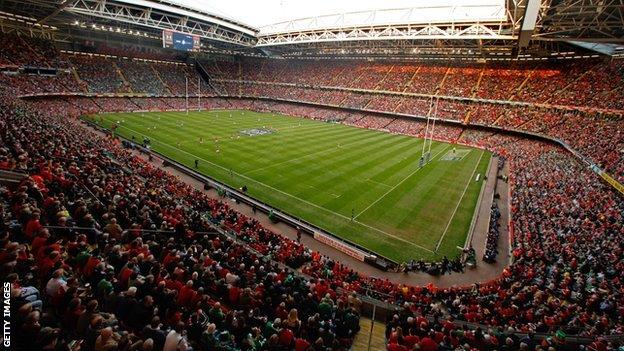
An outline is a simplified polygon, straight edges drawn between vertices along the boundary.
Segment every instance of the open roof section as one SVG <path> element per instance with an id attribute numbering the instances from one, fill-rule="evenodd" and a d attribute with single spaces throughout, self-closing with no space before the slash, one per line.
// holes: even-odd
<path id="1" fill-rule="evenodd" d="M 367 10 L 310 17 L 290 20 L 260 27 L 259 36 L 297 32 L 304 32 L 329 29 L 338 29 L 358 27 L 397 25 L 422 24 L 457 23 L 499 23 L 507 20 L 504 0 L 486 0 L 484 1 L 470 1 L 454 3 L 439 3 L 429 4 L 422 2 L 418 6 L 403 8 Z"/>
<path id="2" fill-rule="evenodd" d="M 203 6 L 198 6 L 199 2 L 195 1 L 173 0 L 150 0 L 150 2 L 154 2 L 176 7 L 189 12 L 194 12 L 209 17 L 218 19 L 230 25 L 235 25 L 240 30 L 248 34 L 253 35 L 257 33 L 258 29 L 252 26 L 246 24 L 239 20 L 226 15 L 219 11 L 208 11 L 208 8 Z M 136 3 L 138 0 L 120 0 L 130 3 Z"/>

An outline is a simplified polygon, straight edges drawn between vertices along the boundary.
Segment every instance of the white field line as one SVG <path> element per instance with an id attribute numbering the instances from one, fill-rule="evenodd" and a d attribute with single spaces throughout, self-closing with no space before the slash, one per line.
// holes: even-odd
<path id="1" fill-rule="evenodd" d="M 369 178 L 367 179 L 366 180 L 366 181 L 377 184 L 383 186 L 390 188 L 391 186 L 384 183 L 378 182 Z"/>
<path id="2" fill-rule="evenodd" d="M 460 161 L 468 155 L 473 150 L 469 149 L 461 149 L 457 151 L 460 151 L 464 150 L 469 152 L 463 152 L 462 155 L 460 159 L 452 160 L 447 160 L 450 161 Z M 441 159 L 445 157 L 448 155 L 453 151 L 451 150 L 450 150 L 440 159 L 443 161 L 448 161 L 446 160 Z"/>
<path id="3" fill-rule="evenodd" d="M 170 148 L 186 154 L 226 171 L 237 175 L 242 178 L 249 180 L 255 183 L 260 184 L 268 188 L 287 196 L 298 200 L 321 210 L 331 213 L 347 220 L 351 222 L 351 218 L 343 215 L 300 198 L 275 188 L 271 186 L 233 171 L 227 168 L 195 155 L 171 145 L 157 140 L 153 140 Z M 384 231 L 361 222 L 354 220 L 352 221 L 355 222 L 370 229 L 374 230 L 385 235 L 396 239 L 412 246 L 417 247 L 430 253 L 434 253 L 434 251 Z M 149 136 L 125 126 L 121 126 L 121 127 L 143 136 Z"/>
<path id="4" fill-rule="evenodd" d="M 415 170 L 408 175 L 403 179 L 392 187 L 385 193 L 359 213 L 353 218 L 356 219 L 365 212 L 387 195 L 412 176 L 420 170 L 426 166 L 425 164 L 423 167 L 420 167 Z M 432 157 L 430 162 L 447 149 L 450 145 L 450 144 L 447 146 L 439 152 L 433 157 Z"/>
<path id="5" fill-rule="evenodd" d="M 462 202 L 463 198 L 464 197 L 468 187 L 473 180 L 474 175 L 477 169 L 481 159 L 485 151 L 481 151 L 481 153 L 473 171 L 465 186 L 461 197 L 457 203 L 453 212 L 452 213 L 451 217 L 448 222 L 442 235 L 438 241 L 435 248 L 435 249 L 436 254 L 446 234 L 455 215 L 458 208 Z"/>

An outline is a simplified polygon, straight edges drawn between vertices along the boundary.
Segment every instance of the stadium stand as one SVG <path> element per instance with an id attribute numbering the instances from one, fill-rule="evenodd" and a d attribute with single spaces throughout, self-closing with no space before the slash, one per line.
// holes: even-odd
<path id="1" fill-rule="evenodd" d="M 11 207 L 2 216 L 11 223 L 4 230 L 2 272 L 12 282 L 13 307 L 18 318 L 19 342 L 23 348 L 45 349 L 51 343 L 62 343 L 82 339 L 86 350 L 100 350 L 102 345 L 123 347 L 145 343 L 148 335 L 153 342 L 169 343 L 184 330 L 184 350 L 187 342 L 205 350 L 267 344 L 266 350 L 287 348 L 300 344 L 324 345 L 336 349 L 347 348 L 358 327 L 358 313 L 321 280 L 308 282 L 261 258 L 268 253 L 280 261 L 297 268 L 310 259 L 310 253 L 304 248 L 260 227 L 257 222 L 231 211 L 224 203 L 210 199 L 120 148 L 113 139 L 103 138 L 64 118 L 62 112 L 50 106 L 44 115 L 4 105 L 1 131 L 4 142 L 2 168 L 28 172 L 32 175 L 14 191 L 3 188 L 3 202 Z M 243 246 L 232 239 L 200 234 L 211 229 L 198 215 L 209 211 L 213 220 L 236 230 L 247 246 Z M 185 202 L 177 205 L 172 196 Z M 151 329 L 144 325 L 152 319 Z"/>
<path id="2" fill-rule="evenodd" d="M 353 294 L 369 294 L 398 306 L 387 320 L 388 350 L 473 348 L 484 349 L 566 348 L 566 334 L 596 338 L 592 347 L 617 349 L 618 343 L 602 337 L 624 333 L 624 296 L 622 292 L 624 209 L 622 198 L 574 156 L 559 146 L 494 131 L 474 130 L 464 123 L 436 125 L 436 139 L 481 146 L 505 156 L 512 169 L 509 181 L 512 190 L 513 264 L 495 281 L 466 287 L 407 286 L 365 275 L 262 226 L 258 221 L 237 212 L 220 199 L 213 199 L 129 151 L 115 139 L 93 131 L 76 119 L 85 112 L 184 109 L 186 101 L 178 96 L 185 76 L 197 81 L 197 73 L 189 66 L 131 61 L 114 57 L 57 53 L 47 43 L 3 38 L 2 64 L 17 66 L 67 64 L 79 74 L 63 73 L 53 77 L 3 74 L 0 83 L 0 169 L 22 172 L 28 177 L 17 186 L 1 186 L 2 243 L 0 261 L 3 276 L 11 283 L 12 313 L 17 319 L 15 336 L 20 349 L 55 349 L 80 341 L 84 350 L 124 349 L 205 350 L 347 350 L 359 328 L 360 302 Z M 283 62 L 245 58 L 241 64 L 220 60 L 207 65 L 212 76 L 229 80 L 218 83 L 229 96 L 242 95 L 420 115 L 431 115 L 432 105 L 427 97 L 385 96 L 384 90 L 530 102 L 531 106 L 516 106 L 473 100 L 440 99 L 438 114 L 445 119 L 542 133 L 565 141 L 622 181 L 624 177 L 623 132 L 619 91 L 623 84 L 621 62 L 581 62 L 566 66 L 451 66 L 416 64 Z M 227 107 L 276 112 L 423 137 L 426 124 L 421 120 L 384 116 L 368 111 L 339 110 L 279 101 L 223 98 L 203 100 L 203 108 Z M 162 96 L 152 98 L 75 96 L 17 99 L 14 93 L 83 93 L 82 80 L 90 93 L 148 93 Z M 454 264 L 432 263 L 423 269 L 445 273 Z M 540 107 L 534 104 L 563 103 L 570 109 Z M 606 116 L 585 109 L 596 107 L 616 111 Z M 232 231 L 234 237 L 216 233 L 213 226 Z M 538 86 L 558 94 L 539 94 L 533 88 Z M 534 333 L 551 335 L 544 339 L 533 337 Z M 274 83 L 294 83 L 308 86 L 286 86 Z M 555 95 L 553 101 L 541 100 L 545 95 Z M 356 93 L 352 88 L 376 90 Z"/>

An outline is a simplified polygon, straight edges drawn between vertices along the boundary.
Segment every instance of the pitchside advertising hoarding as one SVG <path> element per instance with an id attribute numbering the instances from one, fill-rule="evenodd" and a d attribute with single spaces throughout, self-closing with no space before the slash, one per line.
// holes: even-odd
<path id="1" fill-rule="evenodd" d="M 163 30 L 163 47 L 182 51 L 199 51 L 200 47 L 200 37 L 197 35 L 188 34 L 174 31 L 170 30 Z"/>

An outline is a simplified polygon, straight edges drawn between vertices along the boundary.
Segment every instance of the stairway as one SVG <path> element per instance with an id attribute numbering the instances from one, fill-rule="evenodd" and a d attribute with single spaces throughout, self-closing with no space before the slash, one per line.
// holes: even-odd
<path id="1" fill-rule="evenodd" d="M 202 79 L 217 95 L 218 96 L 226 96 L 228 95 L 224 93 L 219 89 L 211 82 L 211 78 L 207 71 L 203 66 L 198 60 L 196 60 L 194 65 L 199 75 Z"/>
<path id="2" fill-rule="evenodd" d="M 72 66 L 71 71 L 74 77 L 77 81 L 81 87 L 81 88 L 84 93 L 88 93 L 88 84 L 81 79 L 75 67 L 73 67 Z"/>
<path id="3" fill-rule="evenodd" d="M 123 86 L 128 90 L 126 91 L 132 93 L 134 92 L 129 82 L 117 64 L 113 61 L 112 63 L 116 71 L 123 82 Z"/>
<path id="4" fill-rule="evenodd" d="M 354 351 L 380 351 L 386 349 L 385 334 L 385 324 L 376 320 L 371 333 L 371 328 L 372 320 L 361 316 L 360 323 L 360 330 L 354 340 L 351 350 Z M 370 348 L 369 345 L 369 340 L 370 342 Z"/>
<path id="5" fill-rule="evenodd" d="M 158 71 L 154 66 L 150 64 L 150 68 L 152 69 L 155 74 L 155 75 L 161 83 L 166 89 L 169 94 L 173 94 L 170 88 L 165 82 L 160 75 Z"/>

